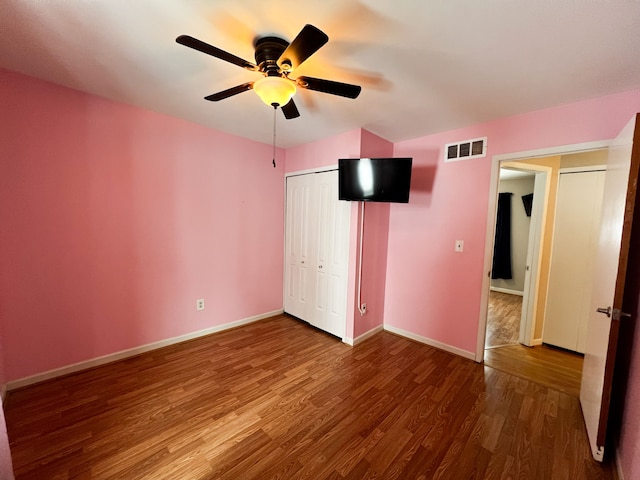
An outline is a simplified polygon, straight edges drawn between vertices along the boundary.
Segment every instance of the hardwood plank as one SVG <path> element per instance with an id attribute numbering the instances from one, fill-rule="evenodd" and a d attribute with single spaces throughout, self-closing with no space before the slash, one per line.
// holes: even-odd
<path id="1" fill-rule="evenodd" d="M 527 347 L 519 344 L 496 348 L 486 349 L 484 363 L 491 367 L 534 382 L 556 390 L 564 392 L 576 397 L 579 397 L 583 358 L 578 354 L 543 345 L 532 347 Z"/>
<path id="2" fill-rule="evenodd" d="M 17 479 L 74 478 L 109 479 L 325 479 L 540 478 L 616 478 L 610 464 L 600 465 L 591 459 L 577 398 L 557 390 L 447 353 L 383 331 L 353 348 L 292 318 L 283 315 L 10 392 L 5 403 L 7 424 Z"/>
<path id="3" fill-rule="evenodd" d="M 517 295 L 508 294 L 495 291 L 489 291 L 489 302 L 487 316 L 487 324 L 485 344 L 485 348 L 507 345 L 518 344 L 522 307 L 522 297 Z"/>

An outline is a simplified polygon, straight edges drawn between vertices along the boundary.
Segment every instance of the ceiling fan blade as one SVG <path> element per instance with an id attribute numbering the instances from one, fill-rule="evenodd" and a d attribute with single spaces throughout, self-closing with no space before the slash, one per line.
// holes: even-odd
<path id="1" fill-rule="evenodd" d="M 296 79 L 297 84 L 301 87 L 307 89 L 321 92 L 345 97 L 353 99 L 357 98 L 361 91 L 361 87 L 356 85 L 349 84 L 327 80 L 310 77 L 301 76 Z"/>
<path id="2" fill-rule="evenodd" d="M 220 92 L 215 93 L 205 97 L 206 100 L 213 101 L 219 101 L 249 90 L 253 89 L 253 82 L 249 82 L 244 84 L 236 86 Z"/>
<path id="3" fill-rule="evenodd" d="M 291 119 L 296 118 L 300 116 L 300 114 L 295 104 L 293 99 L 291 99 L 287 104 L 282 107 L 281 108 L 282 111 L 286 119 Z"/>
<path id="4" fill-rule="evenodd" d="M 228 62 L 246 69 L 248 70 L 257 71 L 258 67 L 254 64 L 243 59 L 193 37 L 186 35 L 181 35 L 176 38 L 176 42 L 183 45 Z"/>
<path id="5" fill-rule="evenodd" d="M 291 71 L 295 69 L 325 44 L 328 42 L 328 36 L 316 27 L 312 25 L 307 24 L 303 28 L 281 55 L 277 62 L 278 66 L 284 71 Z"/>

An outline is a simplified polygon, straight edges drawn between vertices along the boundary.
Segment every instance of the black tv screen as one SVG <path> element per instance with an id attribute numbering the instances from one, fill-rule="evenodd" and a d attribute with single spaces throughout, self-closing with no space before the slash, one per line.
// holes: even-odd
<path id="1" fill-rule="evenodd" d="M 531 217 L 532 211 L 532 210 L 533 193 L 530 194 L 522 196 L 523 205 L 524 207 L 526 216 Z"/>
<path id="2" fill-rule="evenodd" d="M 339 159 L 338 167 L 339 175 L 339 200 L 404 203 L 408 203 L 409 199 L 412 165 L 412 158 L 361 158 L 359 159 Z"/>

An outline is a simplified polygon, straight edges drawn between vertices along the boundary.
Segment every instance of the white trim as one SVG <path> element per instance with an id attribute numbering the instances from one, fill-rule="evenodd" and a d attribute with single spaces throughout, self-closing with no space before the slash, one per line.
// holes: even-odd
<path id="1" fill-rule="evenodd" d="M 510 161 L 517 160 L 521 160 L 551 156 L 571 154 L 574 153 L 581 153 L 594 150 L 599 150 L 608 148 L 611 144 L 611 140 L 605 140 L 601 141 L 596 141 L 577 144 L 557 146 L 519 152 L 515 152 L 506 154 L 497 154 L 492 157 L 492 162 Z"/>
<path id="2" fill-rule="evenodd" d="M 468 351 L 434 340 L 394 327 L 388 325 L 384 325 L 384 330 L 427 345 L 471 360 L 475 360 L 475 353 Z"/>
<path id="3" fill-rule="evenodd" d="M 485 251 L 481 291 L 481 295 L 476 352 L 474 360 L 479 363 L 484 362 L 484 354 L 489 301 L 489 290 L 491 282 L 491 276 L 493 252 L 493 246 L 495 234 L 500 164 L 500 162 L 495 160 L 496 156 L 494 156 L 491 161 L 490 181 L 486 228 Z M 483 272 L 487 272 L 486 276 Z"/>
<path id="4" fill-rule="evenodd" d="M 327 166 L 308 169 L 296 171 L 289 172 L 285 172 L 285 178 L 293 176 L 297 176 L 311 174 L 321 173 L 329 171 L 338 170 L 338 164 L 332 164 L 334 165 Z M 285 187 L 286 190 L 286 184 Z"/>
<path id="5" fill-rule="evenodd" d="M 525 292 L 515 290 L 498 287 L 491 286 L 489 290 L 512 295 L 523 296 Z"/>
<path id="6" fill-rule="evenodd" d="M 540 346 L 543 344 L 543 340 L 542 338 L 538 338 L 536 339 L 532 339 L 531 344 L 531 346 Z"/>
<path id="7" fill-rule="evenodd" d="M 284 310 L 277 310 L 254 316 L 183 335 L 147 344 L 80 362 L 44 372 L 31 376 L 8 382 L 6 387 L 9 391 L 65 375 L 78 372 L 86 369 L 106 364 L 153 350 L 190 340 L 251 323 L 267 318 L 282 314 Z"/>
<path id="8" fill-rule="evenodd" d="M 355 346 L 361 343 L 371 337 L 379 333 L 380 332 L 384 331 L 385 327 L 383 325 L 379 325 L 353 339 L 348 339 L 351 341 L 350 345 Z"/>

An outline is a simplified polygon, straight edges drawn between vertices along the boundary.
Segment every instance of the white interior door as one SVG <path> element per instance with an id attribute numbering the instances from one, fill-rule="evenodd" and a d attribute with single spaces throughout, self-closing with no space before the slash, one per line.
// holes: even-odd
<path id="1" fill-rule="evenodd" d="M 310 268 L 310 255 L 313 247 L 310 243 L 314 238 L 310 231 L 310 216 L 312 188 L 312 184 L 308 176 L 294 176 L 287 179 L 286 197 L 285 242 L 285 265 L 284 310 L 297 317 L 304 318 L 310 316 L 313 305 L 309 302 Z"/>
<path id="2" fill-rule="evenodd" d="M 285 276 L 285 311 L 321 329 L 341 338 L 345 336 L 346 324 L 346 316 L 349 242 L 350 236 L 350 202 L 338 201 L 338 171 L 334 170 L 319 173 L 289 177 L 287 181 L 287 206 L 285 244 L 286 267 Z"/>
<path id="3" fill-rule="evenodd" d="M 580 400 L 593 456 L 598 461 L 603 460 L 619 327 L 624 291 L 624 287 L 640 160 L 638 128 L 637 124 L 640 117 L 636 115 L 610 146 L 606 169 L 597 254 L 593 277 L 593 287 L 580 395 Z"/>
<path id="4" fill-rule="evenodd" d="M 318 205 L 317 218 L 317 241 L 316 256 L 314 264 L 316 268 L 316 280 L 315 311 L 313 316 L 317 327 L 342 338 L 345 332 L 346 320 L 347 271 L 349 243 L 350 203 L 338 200 L 338 171 L 331 171 L 315 175 Z"/>
<path id="5" fill-rule="evenodd" d="M 605 171 L 579 171 L 560 174 L 556 207 L 548 289 L 543 337 L 543 342 L 581 353 L 585 352 L 587 326 L 590 308 L 590 300 L 593 284 L 593 269 L 599 233 L 600 215 L 605 176 Z"/>
<path id="6" fill-rule="evenodd" d="M 528 244 L 521 316 L 519 338 L 519 342 L 528 346 L 532 346 L 534 333 L 537 296 L 537 290 L 540 256 L 542 224 L 546 194 L 547 172 L 539 172 L 535 174 L 534 189 Z"/>

